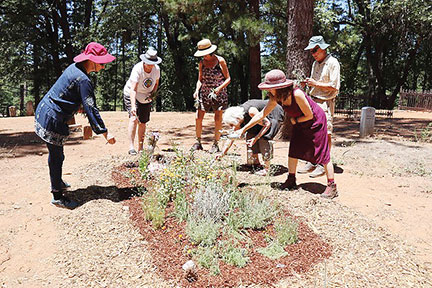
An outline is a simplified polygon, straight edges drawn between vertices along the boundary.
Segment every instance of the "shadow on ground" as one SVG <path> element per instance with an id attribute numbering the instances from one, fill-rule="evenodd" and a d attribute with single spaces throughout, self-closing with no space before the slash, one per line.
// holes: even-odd
<path id="1" fill-rule="evenodd" d="M 401 137 L 414 142 L 422 130 L 426 128 L 428 124 L 432 122 L 432 119 L 421 119 L 399 118 L 385 118 L 377 117 L 375 121 L 375 131 L 374 136 L 378 136 L 384 140 L 388 140 Z M 355 138 L 360 139 L 359 136 L 360 121 L 358 119 L 354 120 L 350 119 L 336 118 L 334 125 L 334 131 L 336 135 L 351 139 Z"/>
<path id="2" fill-rule="evenodd" d="M 263 169 L 263 166 L 261 165 L 256 165 L 242 164 L 238 166 L 236 170 L 242 172 L 249 172 L 252 174 L 258 171 Z M 270 166 L 270 170 L 272 174 L 271 176 L 278 176 L 288 172 L 288 168 L 282 165 L 272 164 Z"/>
<path id="3" fill-rule="evenodd" d="M 38 136 L 33 132 L 20 132 L 18 133 L 10 133 L 0 134 L 0 144 L 1 142 L 0 151 L 0 158 L 14 158 L 37 154 L 40 155 L 47 154 L 48 150 L 44 141 Z M 81 134 L 77 133 L 71 134 L 66 143 L 66 145 L 73 145 L 80 144 L 82 138 Z"/>
<path id="4" fill-rule="evenodd" d="M 105 199 L 109 200 L 113 202 L 119 202 L 124 201 L 136 196 L 141 196 L 144 192 L 143 190 L 139 190 L 135 187 L 119 188 L 115 186 L 101 186 L 93 185 L 86 188 L 82 188 L 74 190 L 69 190 L 64 192 L 64 195 L 75 201 L 79 203 L 79 207 L 80 206 L 90 201 L 100 199 Z"/>

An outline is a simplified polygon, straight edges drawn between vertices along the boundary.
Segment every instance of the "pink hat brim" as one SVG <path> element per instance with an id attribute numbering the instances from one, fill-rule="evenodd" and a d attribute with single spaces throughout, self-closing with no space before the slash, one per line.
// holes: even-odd
<path id="1" fill-rule="evenodd" d="M 90 60 L 93 62 L 100 64 L 110 63 L 116 59 L 115 57 L 108 53 L 106 55 L 100 56 L 96 56 L 92 54 L 86 54 L 82 53 L 74 57 L 73 61 L 76 63 L 78 63 L 86 60 Z"/>
<path id="2" fill-rule="evenodd" d="M 265 82 L 260 83 L 258 86 L 258 87 L 260 90 L 275 89 L 279 89 L 291 86 L 293 85 L 294 81 L 290 80 L 286 80 L 285 82 L 274 84 L 269 84 Z"/>

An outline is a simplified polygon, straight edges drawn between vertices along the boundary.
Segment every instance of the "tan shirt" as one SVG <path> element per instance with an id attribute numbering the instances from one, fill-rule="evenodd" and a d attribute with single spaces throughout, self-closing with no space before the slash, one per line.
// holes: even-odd
<path id="1" fill-rule="evenodd" d="M 338 90 L 336 91 L 329 91 L 316 87 L 311 87 L 309 94 L 310 95 L 323 100 L 329 100 L 335 98 L 338 94 L 340 87 L 340 65 L 337 59 L 329 54 L 324 60 L 320 63 L 316 61 L 313 64 L 311 74 L 311 78 L 317 81 L 325 83 L 331 83 L 331 86 Z"/>

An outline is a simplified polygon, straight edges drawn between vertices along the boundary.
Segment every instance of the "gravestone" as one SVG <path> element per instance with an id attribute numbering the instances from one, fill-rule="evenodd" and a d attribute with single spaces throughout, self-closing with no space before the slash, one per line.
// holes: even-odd
<path id="1" fill-rule="evenodd" d="M 375 108 L 371 107 L 363 107 L 361 111 L 360 128 L 360 137 L 365 137 L 369 135 L 373 134 L 374 130 L 375 122 Z"/>
<path id="2" fill-rule="evenodd" d="M 34 116 L 34 110 L 33 103 L 32 101 L 28 101 L 26 104 L 26 116 Z"/>

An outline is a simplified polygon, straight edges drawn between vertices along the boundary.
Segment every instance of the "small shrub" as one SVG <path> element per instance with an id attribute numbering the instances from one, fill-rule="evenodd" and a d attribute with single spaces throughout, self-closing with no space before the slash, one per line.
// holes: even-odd
<path id="1" fill-rule="evenodd" d="M 283 247 L 296 243 L 298 240 L 298 224 L 291 218 L 289 218 L 285 220 L 281 218 L 280 218 L 275 221 L 274 226 L 276 234 L 276 238 L 279 244 Z"/>
<path id="2" fill-rule="evenodd" d="M 178 220 L 182 221 L 186 221 L 188 217 L 189 213 L 189 204 L 185 191 L 181 191 L 183 192 L 177 193 L 175 200 L 174 198 L 174 202 L 175 208 L 174 215 Z"/>
<path id="3" fill-rule="evenodd" d="M 199 246 L 193 253 L 199 266 L 209 269 L 212 274 L 214 275 L 218 275 L 220 274 L 220 270 L 218 260 L 218 256 L 217 251 L 215 247 L 203 247 Z"/>
<path id="4" fill-rule="evenodd" d="M 146 220 L 151 221 L 152 225 L 155 229 L 159 229 L 163 227 L 165 216 L 165 211 L 164 207 L 161 207 L 158 200 L 157 199 L 154 195 L 149 195 L 149 197 L 145 197 L 141 199 L 143 199 L 142 207 L 145 215 Z"/>
<path id="5" fill-rule="evenodd" d="M 255 194 L 248 194 L 243 197 L 243 199 L 239 199 L 240 201 L 240 209 L 239 213 L 240 221 L 242 227 L 248 229 L 261 229 L 268 225 L 272 218 L 277 215 L 277 211 L 276 206 L 272 205 L 271 201 L 265 198 L 262 198 Z"/>
<path id="6" fill-rule="evenodd" d="M 229 199 L 230 195 L 224 188 L 221 183 L 215 183 L 210 182 L 206 187 L 202 187 L 194 196 L 192 207 L 192 211 L 193 215 L 196 219 L 201 218 L 208 219 L 216 222 L 220 221 L 222 217 L 226 214 L 229 208 Z"/>
<path id="7" fill-rule="evenodd" d="M 414 135 L 416 143 L 417 142 L 432 142 L 432 122 L 430 122 L 425 128 L 421 129 L 419 133 L 418 133 L 416 128 L 414 131 Z"/>
<path id="8" fill-rule="evenodd" d="M 244 267 L 248 263 L 250 259 L 247 255 L 248 253 L 247 249 L 239 247 L 236 247 L 235 243 L 232 242 L 234 241 L 219 241 L 219 253 L 222 261 L 223 261 L 228 264 L 233 265 L 237 267 Z"/>
<path id="9" fill-rule="evenodd" d="M 272 241 L 270 244 L 265 247 L 261 248 L 258 248 L 257 251 L 267 257 L 273 260 L 278 259 L 282 257 L 287 256 L 288 254 L 284 249 L 284 247 L 277 241 Z"/>
<path id="10" fill-rule="evenodd" d="M 191 241 L 197 245 L 205 246 L 209 246 L 213 245 L 220 234 L 220 229 L 221 225 L 209 219 L 201 219 L 189 218 L 187 225 L 186 232 L 189 237 Z"/>
<path id="11" fill-rule="evenodd" d="M 138 163 L 139 170 L 141 174 L 143 179 L 148 179 L 150 175 L 148 168 L 148 166 L 150 162 L 151 156 L 145 151 L 143 151 L 139 160 L 139 165 Z"/>

